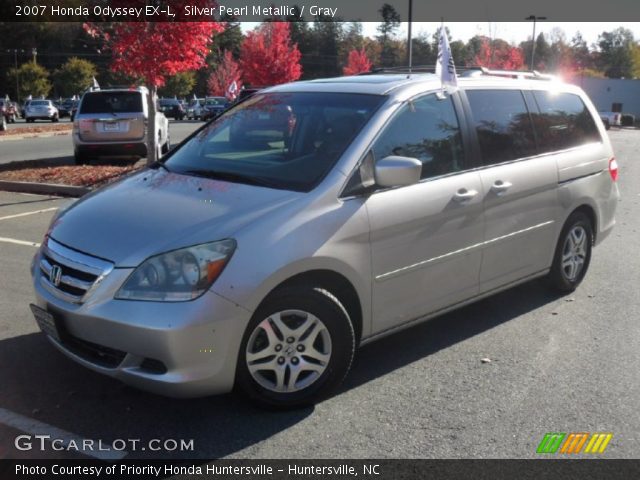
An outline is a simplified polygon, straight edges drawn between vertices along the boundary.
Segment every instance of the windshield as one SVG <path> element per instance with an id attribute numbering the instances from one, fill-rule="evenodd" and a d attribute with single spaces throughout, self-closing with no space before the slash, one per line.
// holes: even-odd
<path id="1" fill-rule="evenodd" d="M 101 113 L 114 113 L 125 112 L 129 113 L 136 112 L 138 113 L 143 111 L 142 96 L 139 92 L 132 91 L 132 92 L 127 91 L 125 92 L 94 92 L 85 94 L 82 100 L 80 109 L 80 113 L 84 114 Z"/>
<path id="2" fill-rule="evenodd" d="M 222 97 L 218 97 L 220 98 L 209 98 L 205 101 L 207 106 L 216 105 L 224 105 L 227 103 L 226 98 Z"/>
<path id="3" fill-rule="evenodd" d="M 256 95 L 225 113 L 172 154 L 166 163 L 170 170 L 181 173 L 292 190 L 309 191 L 323 178 L 381 103 L 385 97 L 373 95 L 333 93 L 272 93 Z"/>
<path id="4" fill-rule="evenodd" d="M 50 102 L 45 100 L 40 100 L 42 101 L 31 101 L 30 104 L 32 106 L 49 106 L 50 104 Z"/>

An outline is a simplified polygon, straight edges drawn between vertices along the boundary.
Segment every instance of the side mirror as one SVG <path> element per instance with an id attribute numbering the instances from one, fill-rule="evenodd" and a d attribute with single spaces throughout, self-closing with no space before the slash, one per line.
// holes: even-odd
<path id="1" fill-rule="evenodd" d="M 421 175 L 422 167 L 422 163 L 417 159 L 409 157 L 397 156 L 388 156 L 378 161 L 375 165 L 375 178 L 378 185 L 384 187 L 391 187 L 412 185 L 419 182 Z"/>

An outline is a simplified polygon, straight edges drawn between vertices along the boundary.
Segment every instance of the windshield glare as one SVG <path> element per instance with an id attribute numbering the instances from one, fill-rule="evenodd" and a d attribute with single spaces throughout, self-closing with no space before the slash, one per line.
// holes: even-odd
<path id="1" fill-rule="evenodd" d="M 309 191 L 323 178 L 381 103 L 385 97 L 375 95 L 332 93 L 268 93 L 255 95 L 225 113 L 171 155 L 166 164 L 174 172 L 221 178 L 239 182 L 244 178 L 251 184 L 250 178 L 273 187 L 301 191 Z"/>

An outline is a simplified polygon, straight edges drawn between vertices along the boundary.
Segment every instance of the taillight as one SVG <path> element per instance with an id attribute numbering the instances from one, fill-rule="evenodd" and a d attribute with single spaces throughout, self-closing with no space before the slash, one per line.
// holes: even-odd
<path id="1" fill-rule="evenodd" d="M 617 181 L 618 175 L 618 165 L 616 160 L 613 156 L 609 161 L 609 167 L 608 165 L 609 172 L 611 177 L 614 182 Z"/>

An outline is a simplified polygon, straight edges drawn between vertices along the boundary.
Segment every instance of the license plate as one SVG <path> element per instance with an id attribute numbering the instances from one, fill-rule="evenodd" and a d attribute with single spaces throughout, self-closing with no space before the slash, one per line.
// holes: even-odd
<path id="1" fill-rule="evenodd" d="M 60 336 L 53 315 L 41 308 L 35 305 L 31 304 L 30 307 L 33 314 L 41 330 L 46 334 L 58 341 L 60 341 Z"/>
<path id="2" fill-rule="evenodd" d="M 104 130 L 107 131 L 119 131 L 119 123 L 105 123 L 104 126 Z"/>

